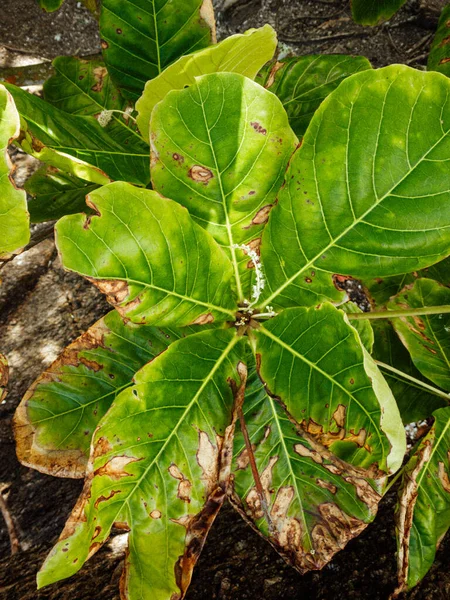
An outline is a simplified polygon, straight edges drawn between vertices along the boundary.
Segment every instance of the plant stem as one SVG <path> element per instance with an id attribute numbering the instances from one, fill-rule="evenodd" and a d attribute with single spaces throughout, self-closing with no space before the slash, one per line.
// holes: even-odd
<path id="1" fill-rule="evenodd" d="M 442 306 L 436 306 L 413 309 L 378 311 L 363 313 L 347 313 L 347 317 L 351 320 L 374 319 L 387 319 L 399 317 L 417 316 L 426 315 L 450 313 L 450 305 L 444 305 Z"/>
<path id="2" fill-rule="evenodd" d="M 388 492 L 402 474 L 404 469 L 404 467 L 403 467 L 399 469 L 399 471 L 393 477 L 389 482 L 383 494 L 384 497 Z"/>
<path id="3" fill-rule="evenodd" d="M 421 387 L 434 394 L 445 399 L 450 403 L 450 394 L 447 393 L 418 379 L 395 368 L 390 365 L 380 361 L 374 360 L 377 365 L 383 369 L 385 369 L 397 374 L 401 377 L 415 383 L 417 386 Z"/>

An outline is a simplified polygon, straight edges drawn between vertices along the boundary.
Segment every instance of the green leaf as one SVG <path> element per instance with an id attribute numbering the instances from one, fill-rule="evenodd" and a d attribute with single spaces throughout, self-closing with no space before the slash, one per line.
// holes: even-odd
<path id="1" fill-rule="evenodd" d="M 79 338 L 67 347 L 62 354 L 29 388 L 15 413 L 14 422 L 17 455 L 22 464 L 48 474 L 60 477 L 84 477 L 93 433 L 99 422 L 121 391 L 131 385 L 135 372 L 164 351 L 172 342 L 180 337 L 179 331 L 169 329 L 161 330 L 153 327 L 123 322 L 117 311 L 113 311 L 92 326 Z"/>
<path id="2" fill-rule="evenodd" d="M 429 379 L 445 390 L 450 391 L 450 313 L 433 315 L 424 314 L 420 316 L 396 318 L 392 320 L 393 325 L 401 340 L 410 353 L 413 361 L 418 370 Z M 424 308 L 433 306 L 450 305 L 450 289 L 441 285 L 435 281 L 423 278 L 413 284 L 405 287 L 403 291 L 389 303 L 388 308 L 392 310 Z"/>
<path id="3" fill-rule="evenodd" d="M 7 151 L 8 144 L 18 137 L 20 132 L 20 119 L 13 99 L 4 86 L 0 84 L 0 206 L 0 256 L 11 252 L 26 245 L 29 240 L 29 216 L 27 211 L 26 194 L 23 190 L 16 189 L 10 178 L 11 165 Z"/>
<path id="4" fill-rule="evenodd" d="M 64 2 L 64 0 L 37 0 L 40 7 L 41 8 L 47 12 L 53 12 L 57 10 L 61 7 Z"/>
<path id="5" fill-rule="evenodd" d="M 8 382 L 9 374 L 8 363 L 5 357 L 0 353 L 0 403 L 5 398 L 7 393 L 6 388 Z"/>
<path id="6" fill-rule="evenodd" d="M 309 55 L 307 56 L 294 57 L 272 62 L 264 68 L 257 78 L 257 82 L 264 86 L 279 97 L 288 115 L 291 126 L 298 137 L 303 136 L 312 117 L 322 102 L 344 79 L 353 74 L 371 68 L 371 64 L 365 57 L 359 56 L 337 55 Z"/>
<path id="7" fill-rule="evenodd" d="M 367 350 L 371 355 L 374 343 L 374 333 L 369 319 L 362 319 L 360 320 L 354 320 L 349 324 L 358 332 L 361 342 Z M 363 313 L 363 311 L 353 302 L 349 301 L 339 306 L 339 308 L 348 314 Z"/>
<path id="8" fill-rule="evenodd" d="M 166 351 L 135 375 L 136 385 L 124 391 L 101 422 L 93 441 L 90 469 L 91 475 L 59 541 L 47 559 L 37 579 L 40 587 L 69 576 L 78 571 L 88 557 L 106 541 L 114 522 L 130 529 L 129 546 L 122 583 L 123 597 L 132 600 L 147 598 L 154 600 L 168 600 L 183 596 L 190 581 L 192 571 L 209 528 L 224 499 L 230 467 L 228 460 L 231 456 L 233 395 L 229 383 L 231 379 L 239 381 L 238 369 L 245 342 L 233 329 L 201 332 L 173 343 Z"/>
<path id="9" fill-rule="evenodd" d="M 236 72 L 253 79 L 264 64 L 271 59 L 275 51 L 277 43 L 276 32 L 269 24 L 259 29 L 251 29 L 243 34 L 237 34 L 229 37 L 218 44 L 197 52 L 182 57 L 168 67 L 159 75 L 146 83 L 144 92 L 135 105 L 138 112 L 137 122 L 144 139 L 149 140 L 149 127 L 151 114 L 154 106 L 164 98 L 169 91 L 182 89 L 187 85 L 193 85 L 198 76 L 218 72 Z"/>
<path id="10" fill-rule="evenodd" d="M 103 61 L 95 59 L 87 60 L 74 57 L 60 56 L 53 60 L 54 75 L 47 80 L 44 85 L 44 98 L 48 102 L 67 113 L 81 115 L 95 115 L 104 110 L 124 110 L 126 102 L 111 80 Z M 123 120 L 117 120 L 124 125 Z"/>
<path id="11" fill-rule="evenodd" d="M 422 386 L 379 365 L 396 401 L 404 424 L 416 422 L 430 417 L 434 410 L 448 405 L 445 399 L 426 391 Z M 429 383 L 416 368 L 408 351 L 401 342 L 394 330 L 391 323 L 386 319 L 372 320 L 372 325 L 375 338 L 373 353 L 373 358 L 386 364 L 426 384 Z"/>
<path id="12" fill-rule="evenodd" d="M 283 179 L 286 167 L 297 141 L 288 123 L 287 116 L 278 98 L 244 76 L 230 73 L 219 73 L 199 77 L 196 84 L 184 90 L 170 92 L 154 109 L 151 122 L 152 150 L 151 176 L 153 188 L 187 207 L 194 220 L 209 231 L 218 243 L 225 249 L 233 264 L 239 299 L 249 298 L 253 263 L 241 249 L 234 246 L 244 244 L 258 252 L 262 231 Z"/>
<path id="13" fill-rule="evenodd" d="M 437 410 L 434 414 L 435 422 L 430 431 L 421 442 L 406 466 L 403 476 L 397 509 L 398 576 L 399 580 L 398 592 L 411 588 L 423 578 L 433 563 L 437 547 L 450 526 L 450 407 Z"/>
<path id="14" fill-rule="evenodd" d="M 213 8 L 211 0 L 183 0 L 183 2 L 168 0 L 103 0 L 100 21 L 100 34 L 102 38 L 103 55 L 110 75 L 126 97 L 136 100 L 141 94 L 147 81 L 156 77 L 169 65 L 181 56 L 205 47 L 215 41 L 215 28 Z"/>
<path id="15" fill-rule="evenodd" d="M 370 469 L 360 466 L 358 457 L 350 464 L 340 459 L 303 426 L 296 424 L 275 399 L 269 396 L 258 378 L 253 373 L 250 377 L 245 400 L 245 419 L 268 510 L 268 522 L 264 517 L 249 462 L 249 456 L 241 433 L 237 431 L 234 452 L 232 501 L 242 515 L 265 535 L 286 560 L 302 572 L 320 569 L 353 538 L 357 536 L 375 516 L 383 488 L 384 476 L 378 472 L 375 463 Z M 347 427 L 359 427 L 358 415 L 349 411 Z M 360 454 L 361 463 L 366 463 Z"/>
<path id="16" fill-rule="evenodd" d="M 86 195 L 98 188 L 100 185 L 88 182 L 73 175 L 60 171 L 56 168 L 43 165 L 26 181 L 24 188 L 33 197 L 28 204 L 31 222 L 36 223 L 57 219 L 65 215 L 86 211 Z"/>
<path id="17" fill-rule="evenodd" d="M 127 127 L 115 127 L 113 133 L 101 127 L 95 118 L 91 116 L 72 115 L 60 110 L 37 97 L 10 84 L 6 84 L 16 102 L 21 117 L 26 121 L 26 125 L 22 125 L 23 130 L 20 141 L 21 146 L 26 152 L 48 164 L 87 180 L 100 184 L 107 183 L 111 179 L 124 180 L 140 185 L 146 185 L 149 180 L 149 147 L 137 134 Z"/>
<path id="18" fill-rule="evenodd" d="M 450 159 L 450 81 L 438 73 L 423 73 L 404 66 L 395 65 L 374 71 L 367 70 L 348 78 L 323 102 L 311 121 L 300 148 L 294 155 L 286 176 L 286 184 L 282 189 L 263 236 L 261 255 L 267 278 L 265 302 L 276 307 L 315 304 L 328 294 L 331 299 L 337 299 L 332 284 L 332 274 L 339 273 L 364 278 L 390 276 L 426 267 L 446 257 L 450 249 L 450 195 L 448 183 L 448 163 Z"/>
<path id="19" fill-rule="evenodd" d="M 376 25 L 389 19 L 405 4 L 406 0 L 351 0 L 352 14 L 355 21 L 363 25 Z"/>
<path id="20" fill-rule="evenodd" d="M 108 301 L 133 322 L 167 326 L 182 326 L 234 319 L 236 303 L 232 289 L 232 267 L 229 260 L 207 232 L 193 222 L 186 209 L 152 191 L 139 189 L 121 181 L 95 190 L 88 198 L 88 205 L 98 214 L 92 217 L 79 214 L 63 217 L 56 226 L 57 245 L 61 254 L 64 267 L 84 275 L 106 294 Z"/>
<path id="21" fill-rule="evenodd" d="M 439 21 L 437 31 L 430 50 L 427 67 L 431 71 L 438 71 L 449 77 L 450 75 L 450 49 L 449 45 L 450 39 L 450 4 L 447 4 L 442 11 Z"/>
<path id="22" fill-rule="evenodd" d="M 413 273 L 408 273 L 391 277 L 375 278 L 364 281 L 364 284 L 369 294 L 375 305 L 379 307 L 384 306 L 391 297 L 396 295 L 407 285 L 411 284 L 418 278 L 424 277 L 435 280 L 444 285 L 450 286 L 450 257 L 431 266 Z"/>
<path id="23" fill-rule="evenodd" d="M 304 430 L 339 458 L 364 469 L 375 467 L 385 473 L 395 472 L 401 465 L 406 448 L 404 431 L 396 403 L 383 377 L 362 345 L 356 332 L 341 312 L 327 302 L 317 308 L 296 308 L 284 310 L 279 316 L 266 322 L 254 332 L 256 339 L 256 351 L 259 356 L 259 372 L 271 396 L 278 398 L 282 401 L 288 411 Z"/>

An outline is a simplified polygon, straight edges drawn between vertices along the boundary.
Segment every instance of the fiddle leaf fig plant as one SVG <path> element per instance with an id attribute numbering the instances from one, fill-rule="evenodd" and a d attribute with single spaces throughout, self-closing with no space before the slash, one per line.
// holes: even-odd
<path id="1" fill-rule="evenodd" d="M 116 309 L 88 330 L 30 388 L 16 413 L 15 427 L 19 458 L 26 464 L 52 474 L 85 478 L 85 487 L 60 538 L 38 574 L 39 587 L 75 574 L 108 538 L 114 525 L 130 532 L 122 586 L 123 598 L 183 599 L 208 532 L 226 497 L 243 517 L 301 572 L 321 568 L 372 521 L 391 475 L 400 469 L 407 449 L 399 407 L 371 352 L 374 339 L 370 321 L 381 317 L 407 324 L 411 332 L 418 314 L 450 312 L 443 285 L 422 302 L 410 299 L 407 305 L 393 299 L 385 311 L 366 313 L 348 306 L 338 278 L 351 273 L 363 278 L 394 277 L 412 270 L 425 269 L 447 257 L 450 246 L 450 218 L 445 161 L 450 159 L 448 80 L 444 76 L 397 66 L 364 70 L 344 80 L 317 109 L 300 143 L 292 129 L 280 98 L 239 73 L 218 72 L 197 77 L 187 88 L 170 90 L 153 109 L 149 123 L 151 190 L 116 181 L 88 192 L 86 213 L 63 216 L 56 226 L 56 240 L 64 267 L 91 280 Z M 411 376 L 415 383 L 448 404 L 446 392 Z M 422 351 L 405 342 L 419 370 Z M 441 470 L 448 478 L 449 464 L 444 455 Z M 399 527 L 401 545 L 408 529 Z"/>

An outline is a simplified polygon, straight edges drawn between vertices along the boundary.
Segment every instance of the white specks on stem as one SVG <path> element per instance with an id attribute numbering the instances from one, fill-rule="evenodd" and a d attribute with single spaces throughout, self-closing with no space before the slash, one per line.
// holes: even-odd
<path id="1" fill-rule="evenodd" d="M 265 287 L 265 278 L 260 258 L 257 252 L 248 245 L 244 244 L 240 245 L 236 244 L 232 247 L 242 250 L 251 260 L 255 268 L 255 273 L 256 279 L 254 284 L 252 287 L 252 301 L 250 302 L 244 299 L 245 308 L 242 309 L 247 313 L 253 314 L 252 308 L 258 301 Z M 255 318 L 268 318 L 276 316 L 272 306 L 266 306 L 266 312 L 255 315 Z"/>

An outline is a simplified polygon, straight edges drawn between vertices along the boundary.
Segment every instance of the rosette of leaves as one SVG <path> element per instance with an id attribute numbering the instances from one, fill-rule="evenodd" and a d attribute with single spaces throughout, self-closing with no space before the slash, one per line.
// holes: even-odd
<path id="1" fill-rule="evenodd" d="M 372 346 L 367 328 L 355 328 L 361 314 L 338 309 L 346 295 L 334 285 L 335 276 L 388 277 L 430 266 L 448 256 L 450 248 L 449 179 L 441 164 L 450 159 L 449 81 L 443 76 L 396 66 L 374 71 L 369 69 L 348 78 L 317 108 L 300 145 L 279 98 L 243 75 L 222 73 L 201 76 L 188 88 L 169 92 L 153 110 L 150 122 L 152 188 L 147 191 L 119 181 L 90 192 L 87 201 L 91 214 L 64 216 L 57 225 L 57 243 L 65 268 L 82 274 L 104 293 L 117 312 L 89 330 L 36 382 L 23 400 L 16 417 L 16 437 L 27 463 L 56 474 L 60 460 L 65 475 L 85 476 L 85 486 L 71 517 L 38 576 L 39 587 L 72 575 L 108 540 L 113 524 L 129 531 L 129 545 L 121 586 L 123 598 L 183 599 L 207 533 L 227 495 L 240 513 L 299 571 L 319 569 L 373 520 L 389 474 L 399 470 L 406 450 L 405 435 L 395 398 L 362 341 Z"/>

